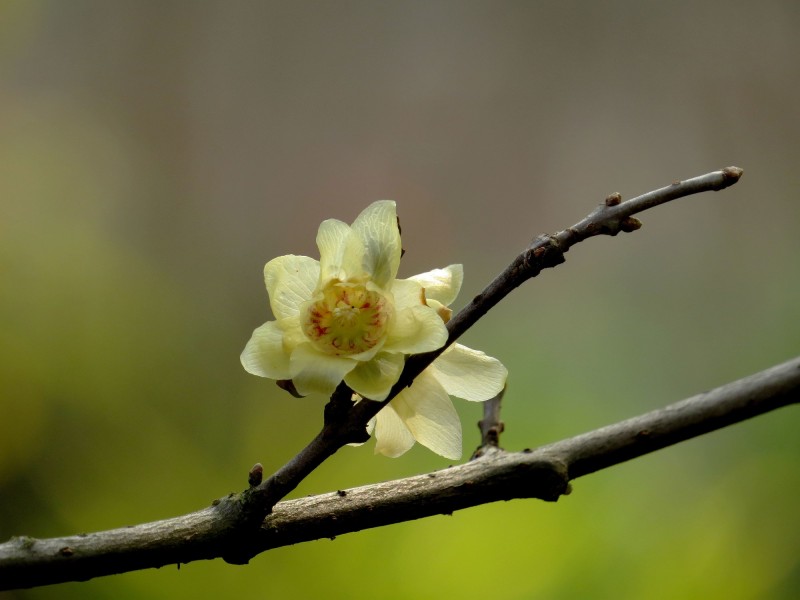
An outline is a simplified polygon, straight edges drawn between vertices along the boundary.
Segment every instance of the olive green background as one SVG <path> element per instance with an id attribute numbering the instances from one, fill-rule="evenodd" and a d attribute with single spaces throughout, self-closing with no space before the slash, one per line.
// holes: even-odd
<path id="1" fill-rule="evenodd" d="M 245 374 L 237 359 L 253 328 L 271 318 L 262 279 L 263 263 L 281 254 L 317 255 L 313 239 L 319 222 L 332 216 L 350 222 L 371 200 L 396 199 L 406 252 L 401 277 L 459 261 L 466 269 L 459 309 L 538 233 L 560 230 L 579 220 L 612 191 L 629 197 L 728 165 L 744 167 L 744 178 L 728 191 L 687 198 L 644 214 L 638 233 L 588 241 L 570 250 L 566 263 L 518 289 L 465 336 L 464 342 L 501 359 L 510 371 L 502 443 L 510 450 L 534 447 L 659 407 L 790 358 L 800 351 L 800 168 L 800 15 L 795 2 L 474 2 L 470 1 L 142 2 L 0 1 L 0 540 L 19 534 L 46 537 L 106 529 L 183 514 L 246 485 L 247 470 L 259 460 L 269 473 L 290 458 L 319 428 L 324 398 L 293 399 L 266 380 Z M 4 595 L 0 598 L 410 598 L 660 598 L 791 599 L 800 595 L 800 414 L 794 406 L 576 481 L 573 494 L 554 504 L 518 500 L 264 553 L 245 567 L 207 561 Z M 343 449 L 302 484 L 294 495 L 313 494 L 445 468 L 448 462 L 420 447 L 395 460 L 374 455 L 369 445 Z M 461 402 L 467 456 L 476 443 L 480 406 Z"/>

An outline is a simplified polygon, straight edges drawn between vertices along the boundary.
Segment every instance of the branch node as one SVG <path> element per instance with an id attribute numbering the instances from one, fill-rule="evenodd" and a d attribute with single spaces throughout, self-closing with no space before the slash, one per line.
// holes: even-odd
<path id="1" fill-rule="evenodd" d="M 543 269 L 554 267 L 565 262 L 564 252 L 556 235 L 548 234 L 540 234 L 533 241 L 529 248 L 524 251 L 517 260 L 521 257 L 522 261 L 523 277 L 522 281 L 537 276 Z"/>
<path id="2" fill-rule="evenodd" d="M 339 426 L 348 420 L 350 411 L 354 405 L 352 390 L 342 381 L 333 392 L 329 401 L 324 410 L 324 422 L 326 426 L 333 425 Z"/>

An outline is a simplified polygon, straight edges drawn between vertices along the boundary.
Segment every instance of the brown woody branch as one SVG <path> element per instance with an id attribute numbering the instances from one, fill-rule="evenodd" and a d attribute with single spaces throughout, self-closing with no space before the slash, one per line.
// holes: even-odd
<path id="1" fill-rule="evenodd" d="M 325 460 L 347 443 L 364 441 L 366 423 L 398 393 L 410 384 L 443 351 L 511 291 L 543 270 L 564 262 L 564 254 L 574 244 L 597 235 L 613 235 L 638 229 L 642 225 L 633 215 L 674 199 L 706 191 L 719 191 L 737 182 L 742 173 L 741 168 L 729 168 L 679 182 L 625 202 L 616 194 L 610 196 L 588 216 L 574 226 L 556 234 L 538 237 L 491 283 L 448 323 L 449 336 L 447 344 L 439 351 L 410 357 L 399 380 L 385 401 L 352 403 L 350 391 L 342 384 L 334 394 L 325 412 L 325 423 L 321 431 L 301 452 L 269 478 L 260 482 L 250 474 L 248 489 L 218 502 L 215 507 L 175 519 L 81 537 L 64 538 L 54 555 L 52 545 L 62 541 L 19 538 L 0 546 L 0 587 L 28 586 L 60 581 L 84 579 L 100 575 L 204 558 L 222 557 L 229 562 L 244 563 L 263 549 L 264 520 L 277 503 Z M 547 493 L 529 491 L 513 497 L 548 497 Z M 464 496 L 465 506 L 497 499 L 490 496 L 480 501 Z M 104 542 L 99 547 L 82 543 L 97 536 Z M 534 470 L 552 473 L 554 469 L 537 462 Z M 487 456 L 480 463 L 489 466 Z M 41 574 L 30 571 L 41 567 Z M 454 510 L 462 507 L 455 501 Z"/>
<path id="2" fill-rule="evenodd" d="M 553 502 L 568 491 L 571 480 L 776 409 L 800 401 L 800 356 L 780 365 L 657 410 L 531 451 L 512 452 L 496 451 L 461 465 L 414 477 L 278 503 L 253 536 L 249 538 L 247 551 L 252 555 L 278 547 L 441 514 L 491 502 L 519 498 L 537 498 Z M 232 495 L 201 511 L 172 519 L 86 535 L 47 539 L 18 537 L 0 545 L 0 590 L 84 580 L 99 576 L 224 556 L 230 543 L 227 513 L 238 498 Z"/>
<path id="3" fill-rule="evenodd" d="M 490 452 L 502 450 L 499 445 L 500 434 L 503 433 L 505 425 L 500 418 L 500 414 L 502 405 L 502 400 L 506 392 L 507 387 L 505 385 L 501 392 L 483 403 L 483 417 L 478 423 L 478 427 L 481 433 L 481 444 L 473 454 L 472 459 L 480 457 Z"/>
<path id="4" fill-rule="evenodd" d="M 342 383 L 333 396 L 326 412 L 324 426 L 318 435 L 288 463 L 260 485 L 246 492 L 236 521 L 243 534 L 255 530 L 275 504 L 299 484 L 303 479 L 340 448 L 349 443 L 358 443 L 366 440 L 366 424 L 387 404 L 468 329 L 513 290 L 545 269 L 557 266 L 565 261 L 564 255 L 572 246 L 593 236 L 610 235 L 637 230 L 642 225 L 633 215 L 675 199 L 707 191 L 720 191 L 736 183 L 744 172 L 736 166 L 675 183 L 623 202 L 619 194 L 612 194 L 585 218 L 573 226 L 556 234 L 539 236 L 512 261 L 510 265 L 464 308 L 448 322 L 449 337 L 445 345 L 436 351 L 409 357 L 400 378 L 384 401 L 350 403 L 351 391 Z M 238 552 L 244 546 L 238 542 L 232 549 L 233 553 L 225 558 L 230 562 L 246 562 L 251 558 Z"/>

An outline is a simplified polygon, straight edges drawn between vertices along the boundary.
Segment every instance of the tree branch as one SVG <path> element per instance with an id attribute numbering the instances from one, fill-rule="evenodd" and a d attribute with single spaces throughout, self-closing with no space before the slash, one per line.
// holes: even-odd
<path id="1" fill-rule="evenodd" d="M 491 502 L 519 498 L 536 498 L 552 501 L 569 492 L 571 480 L 709 432 L 800 401 L 800 356 L 777 366 L 648 413 L 534 450 L 510 453 L 499 450 L 461 465 L 423 475 L 278 503 L 248 543 L 252 555 L 273 548 L 441 514 Z M 111 574 L 223 556 L 229 546 L 226 512 L 238 496 L 230 495 L 209 508 L 177 518 L 91 534 L 39 540 L 20 536 L 0 545 L 0 590 L 84 580 Z"/>
<path id="2" fill-rule="evenodd" d="M 353 405 L 348 402 L 352 392 L 342 383 L 330 401 L 338 410 L 326 410 L 324 427 L 312 442 L 283 467 L 260 485 L 245 492 L 244 501 L 240 504 L 237 525 L 243 533 L 255 529 L 278 501 L 284 497 L 325 460 L 346 444 L 363 442 L 367 423 L 401 391 L 412 384 L 414 379 L 467 330 L 514 289 L 546 268 L 555 267 L 565 261 L 564 254 L 574 245 L 596 235 L 615 235 L 640 229 L 641 223 L 632 215 L 679 198 L 707 191 L 720 191 L 736 183 L 744 172 L 738 167 L 727 168 L 678 182 L 623 202 L 619 194 L 612 194 L 582 221 L 556 234 L 539 236 L 512 261 L 510 265 L 447 324 L 449 335 L 446 344 L 436 351 L 409 357 L 398 380 L 383 402 L 364 401 Z M 230 562 L 247 562 L 249 556 L 239 554 L 242 543 L 237 543 L 226 558 Z"/>
<path id="3" fill-rule="evenodd" d="M 565 262 L 564 255 L 573 245 L 596 235 L 613 235 L 638 229 L 642 225 L 632 215 L 669 201 L 700 192 L 721 190 L 737 182 L 743 171 L 734 166 L 671 185 L 624 202 L 618 194 L 614 194 L 576 225 L 556 234 L 539 236 L 492 282 L 448 323 L 449 338 L 439 351 L 409 357 L 400 378 L 385 401 L 380 402 L 364 401 L 352 404 L 350 390 L 342 383 L 326 408 L 324 426 L 318 435 L 288 463 L 263 482 L 251 471 L 247 490 L 219 501 L 215 507 L 176 519 L 98 534 L 106 542 L 99 551 L 84 542 L 93 536 L 68 538 L 56 551 L 58 558 L 54 561 L 52 544 L 20 537 L 0 547 L 6 553 L 10 547 L 24 552 L 21 556 L 42 559 L 41 566 L 48 565 L 52 579 L 41 573 L 24 585 L 86 578 L 120 571 L 221 556 L 230 563 L 245 563 L 263 547 L 263 522 L 274 506 L 325 460 L 347 443 L 365 441 L 367 422 L 406 387 L 450 345 L 511 291 L 546 268 Z M 0 574 L 17 565 L 23 573 L 29 564 L 27 558 L 18 563 L 18 554 L 0 554 Z M 9 585 L 3 577 L 0 586 Z M 538 465 L 536 469 L 552 470 Z"/>

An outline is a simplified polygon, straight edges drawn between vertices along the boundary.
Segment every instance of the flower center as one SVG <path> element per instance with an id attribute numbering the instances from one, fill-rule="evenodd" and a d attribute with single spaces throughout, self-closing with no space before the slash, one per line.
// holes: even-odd
<path id="1" fill-rule="evenodd" d="M 351 355 L 365 352 L 378 344 L 386 333 L 391 312 L 391 306 L 385 297 L 378 292 L 369 290 L 362 284 L 334 281 L 325 286 L 322 292 L 322 298 L 309 306 L 303 318 L 302 329 L 309 340 L 320 350 L 333 355 Z"/>

